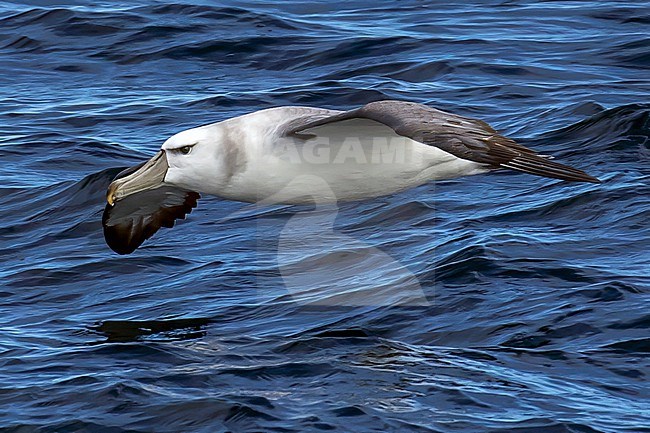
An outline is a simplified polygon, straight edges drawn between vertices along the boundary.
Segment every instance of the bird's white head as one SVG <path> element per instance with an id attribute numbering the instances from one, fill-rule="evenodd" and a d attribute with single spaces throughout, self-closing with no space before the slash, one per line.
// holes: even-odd
<path id="1" fill-rule="evenodd" d="M 161 148 L 165 153 L 168 165 L 168 169 L 164 179 L 164 183 L 195 191 L 205 193 L 218 193 L 230 175 L 228 156 L 227 138 L 224 129 L 218 124 L 183 131 L 171 137 L 165 141 Z"/>
<path id="2" fill-rule="evenodd" d="M 233 147 L 229 143 L 227 129 L 218 123 L 187 130 L 174 135 L 164 142 L 159 152 L 150 160 L 134 171 L 116 179 L 109 187 L 107 200 L 111 204 L 131 194 L 165 185 L 169 185 L 201 193 L 218 194 L 233 174 L 233 168 L 237 163 L 237 155 L 233 155 Z"/>

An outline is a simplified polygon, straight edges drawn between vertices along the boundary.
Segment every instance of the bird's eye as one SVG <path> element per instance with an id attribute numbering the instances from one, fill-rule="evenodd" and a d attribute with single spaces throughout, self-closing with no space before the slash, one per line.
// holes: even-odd
<path id="1" fill-rule="evenodd" d="M 179 148 L 180 153 L 183 153 L 181 154 L 186 155 L 190 153 L 192 147 L 190 146 L 184 146 Z"/>

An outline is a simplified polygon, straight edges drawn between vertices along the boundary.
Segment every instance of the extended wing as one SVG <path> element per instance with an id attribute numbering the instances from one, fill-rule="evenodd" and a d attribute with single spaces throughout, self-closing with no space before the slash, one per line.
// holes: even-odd
<path id="1" fill-rule="evenodd" d="M 105 240 L 107 244 L 111 249 L 119 254 L 130 254 L 162 227 L 172 228 L 176 219 L 184 219 L 197 205 L 197 200 L 201 197 L 198 193 L 167 186 L 159 186 L 161 187 L 132 194 L 114 203 L 114 205 L 107 204 L 103 214 L 102 221 Z M 115 179 L 124 177 L 134 172 L 144 165 L 144 163 L 120 172 Z"/>

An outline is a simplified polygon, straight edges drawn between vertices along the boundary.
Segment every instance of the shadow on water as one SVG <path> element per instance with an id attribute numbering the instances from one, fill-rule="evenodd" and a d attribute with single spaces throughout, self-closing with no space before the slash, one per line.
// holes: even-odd
<path id="1" fill-rule="evenodd" d="M 187 319 L 161 320 L 135 321 L 119 320 L 111 320 L 97 323 L 89 328 L 90 331 L 97 333 L 106 337 L 105 342 L 115 343 L 139 341 L 162 341 L 185 340 L 200 338 L 205 336 L 207 332 L 205 328 L 210 322 L 210 318 L 189 318 Z"/>

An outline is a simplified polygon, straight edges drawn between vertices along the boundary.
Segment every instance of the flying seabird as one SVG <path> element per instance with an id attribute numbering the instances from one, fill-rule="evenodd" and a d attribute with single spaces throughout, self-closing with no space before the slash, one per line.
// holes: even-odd
<path id="1" fill-rule="evenodd" d="M 119 254 L 130 254 L 161 227 L 172 227 L 176 219 L 183 219 L 196 206 L 201 192 L 237 201 L 295 204 L 358 200 L 390 194 L 434 180 L 448 179 L 506 168 L 541 176 L 569 181 L 600 183 L 597 179 L 580 170 L 556 162 L 498 133 L 483 121 L 450 113 L 412 102 L 387 100 L 371 103 L 349 111 L 291 106 L 266 109 L 223 121 L 183 131 L 166 140 L 153 159 L 119 173 L 108 188 L 106 207 L 102 219 L 107 245 Z"/>

